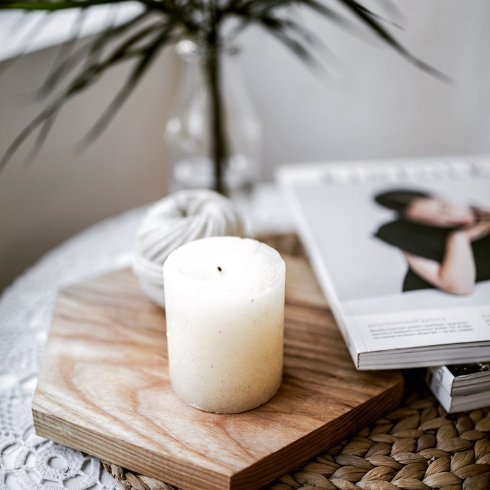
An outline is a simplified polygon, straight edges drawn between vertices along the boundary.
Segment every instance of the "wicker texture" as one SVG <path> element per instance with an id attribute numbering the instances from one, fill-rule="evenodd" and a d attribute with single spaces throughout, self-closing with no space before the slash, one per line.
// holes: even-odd
<path id="1" fill-rule="evenodd" d="M 490 408 L 452 415 L 448 415 L 432 396 L 427 394 L 422 398 L 415 394 L 408 397 L 403 406 L 313 459 L 297 470 L 287 474 L 266 488 L 273 490 L 426 490 L 432 489 L 451 490 L 490 490 Z M 175 487 L 149 477 L 132 473 L 116 465 L 104 463 L 105 467 L 125 490 L 175 490 Z"/>

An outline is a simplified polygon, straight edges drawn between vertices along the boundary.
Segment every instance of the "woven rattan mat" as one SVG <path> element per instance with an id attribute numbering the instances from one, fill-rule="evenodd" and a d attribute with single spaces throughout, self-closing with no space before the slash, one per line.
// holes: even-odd
<path id="1" fill-rule="evenodd" d="M 405 372 L 406 386 L 404 402 L 400 408 L 324 452 L 266 487 L 271 490 L 427 490 L 490 490 L 490 408 L 452 415 L 448 415 L 431 394 L 425 390 L 423 381 L 413 372 Z M 124 490 L 175 490 L 175 487 L 149 477 L 131 472 L 114 464 L 102 463 Z M 304 253 L 300 243 L 295 235 L 259 237 L 284 253 L 299 255 Z"/>

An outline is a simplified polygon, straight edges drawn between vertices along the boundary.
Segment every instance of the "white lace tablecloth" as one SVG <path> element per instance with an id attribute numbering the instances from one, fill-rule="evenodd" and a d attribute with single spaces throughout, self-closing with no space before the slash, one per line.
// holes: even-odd
<path id="1" fill-rule="evenodd" d="M 110 271 L 129 266 L 137 229 L 145 208 L 130 211 L 119 216 L 100 223 L 77 235 L 46 255 L 33 267 L 17 279 L 0 297 L 0 490 L 51 490 L 65 488 L 72 490 L 99 489 L 111 490 L 119 488 L 97 459 L 39 437 L 34 432 L 31 410 L 32 401 L 45 343 L 58 291 L 64 287 Z M 263 187 L 258 189 L 253 200 L 242 208 L 250 221 L 252 233 L 290 231 L 292 226 L 281 198 L 273 187 Z"/>

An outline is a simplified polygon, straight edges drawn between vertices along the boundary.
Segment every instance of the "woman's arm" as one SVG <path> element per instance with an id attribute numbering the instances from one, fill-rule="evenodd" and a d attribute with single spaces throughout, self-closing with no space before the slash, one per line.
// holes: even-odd
<path id="1" fill-rule="evenodd" d="M 476 277 L 476 271 L 471 242 L 478 240 L 490 234 L 490 220 L 483 220 L 476 224 L 465 227 L 450 234 L 446 243 L 446 251 L 442 263 L 403 252 L 412 270 L 427 281 L 440 289 L 452 294 L 461 295 L 467 295 L 472 294 Z"/>
<path id="2" fill-rule="evenodd" d="M 476 275 L 476 269 L 471 244 L 471 238 L 465 229 L 451 233 L 448 238 L 446 244 L 446 251 L 442 263 L 432 260 L 405 253 L 404 253 L 411 269 L 420 276 L 433 285 L 449 293 L 459 295 L 470 295 L 473 291 Z"/>

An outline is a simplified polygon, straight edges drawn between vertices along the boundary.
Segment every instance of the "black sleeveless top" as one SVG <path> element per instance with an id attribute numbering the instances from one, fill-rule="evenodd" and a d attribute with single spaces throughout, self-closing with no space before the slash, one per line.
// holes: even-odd
<path id="1" fill-rule="evenodd" d="M 375 234 L 376 237 L 391 245 L 395 246 L 410 254 L 429 259 L 442 263 L 446 249 L 446 243 L 448 236 L 455 228 L 434 227 L 401 219 L 394 221 L 381 226 Z M 490 280 L 490 234 L 480 239 L 472 242 L 472 246 L 476 269 L 476 282 Z M 431 288 L 435 287 L 409 268 L 403 283 L 403 291 L 407 291 Z"/>

